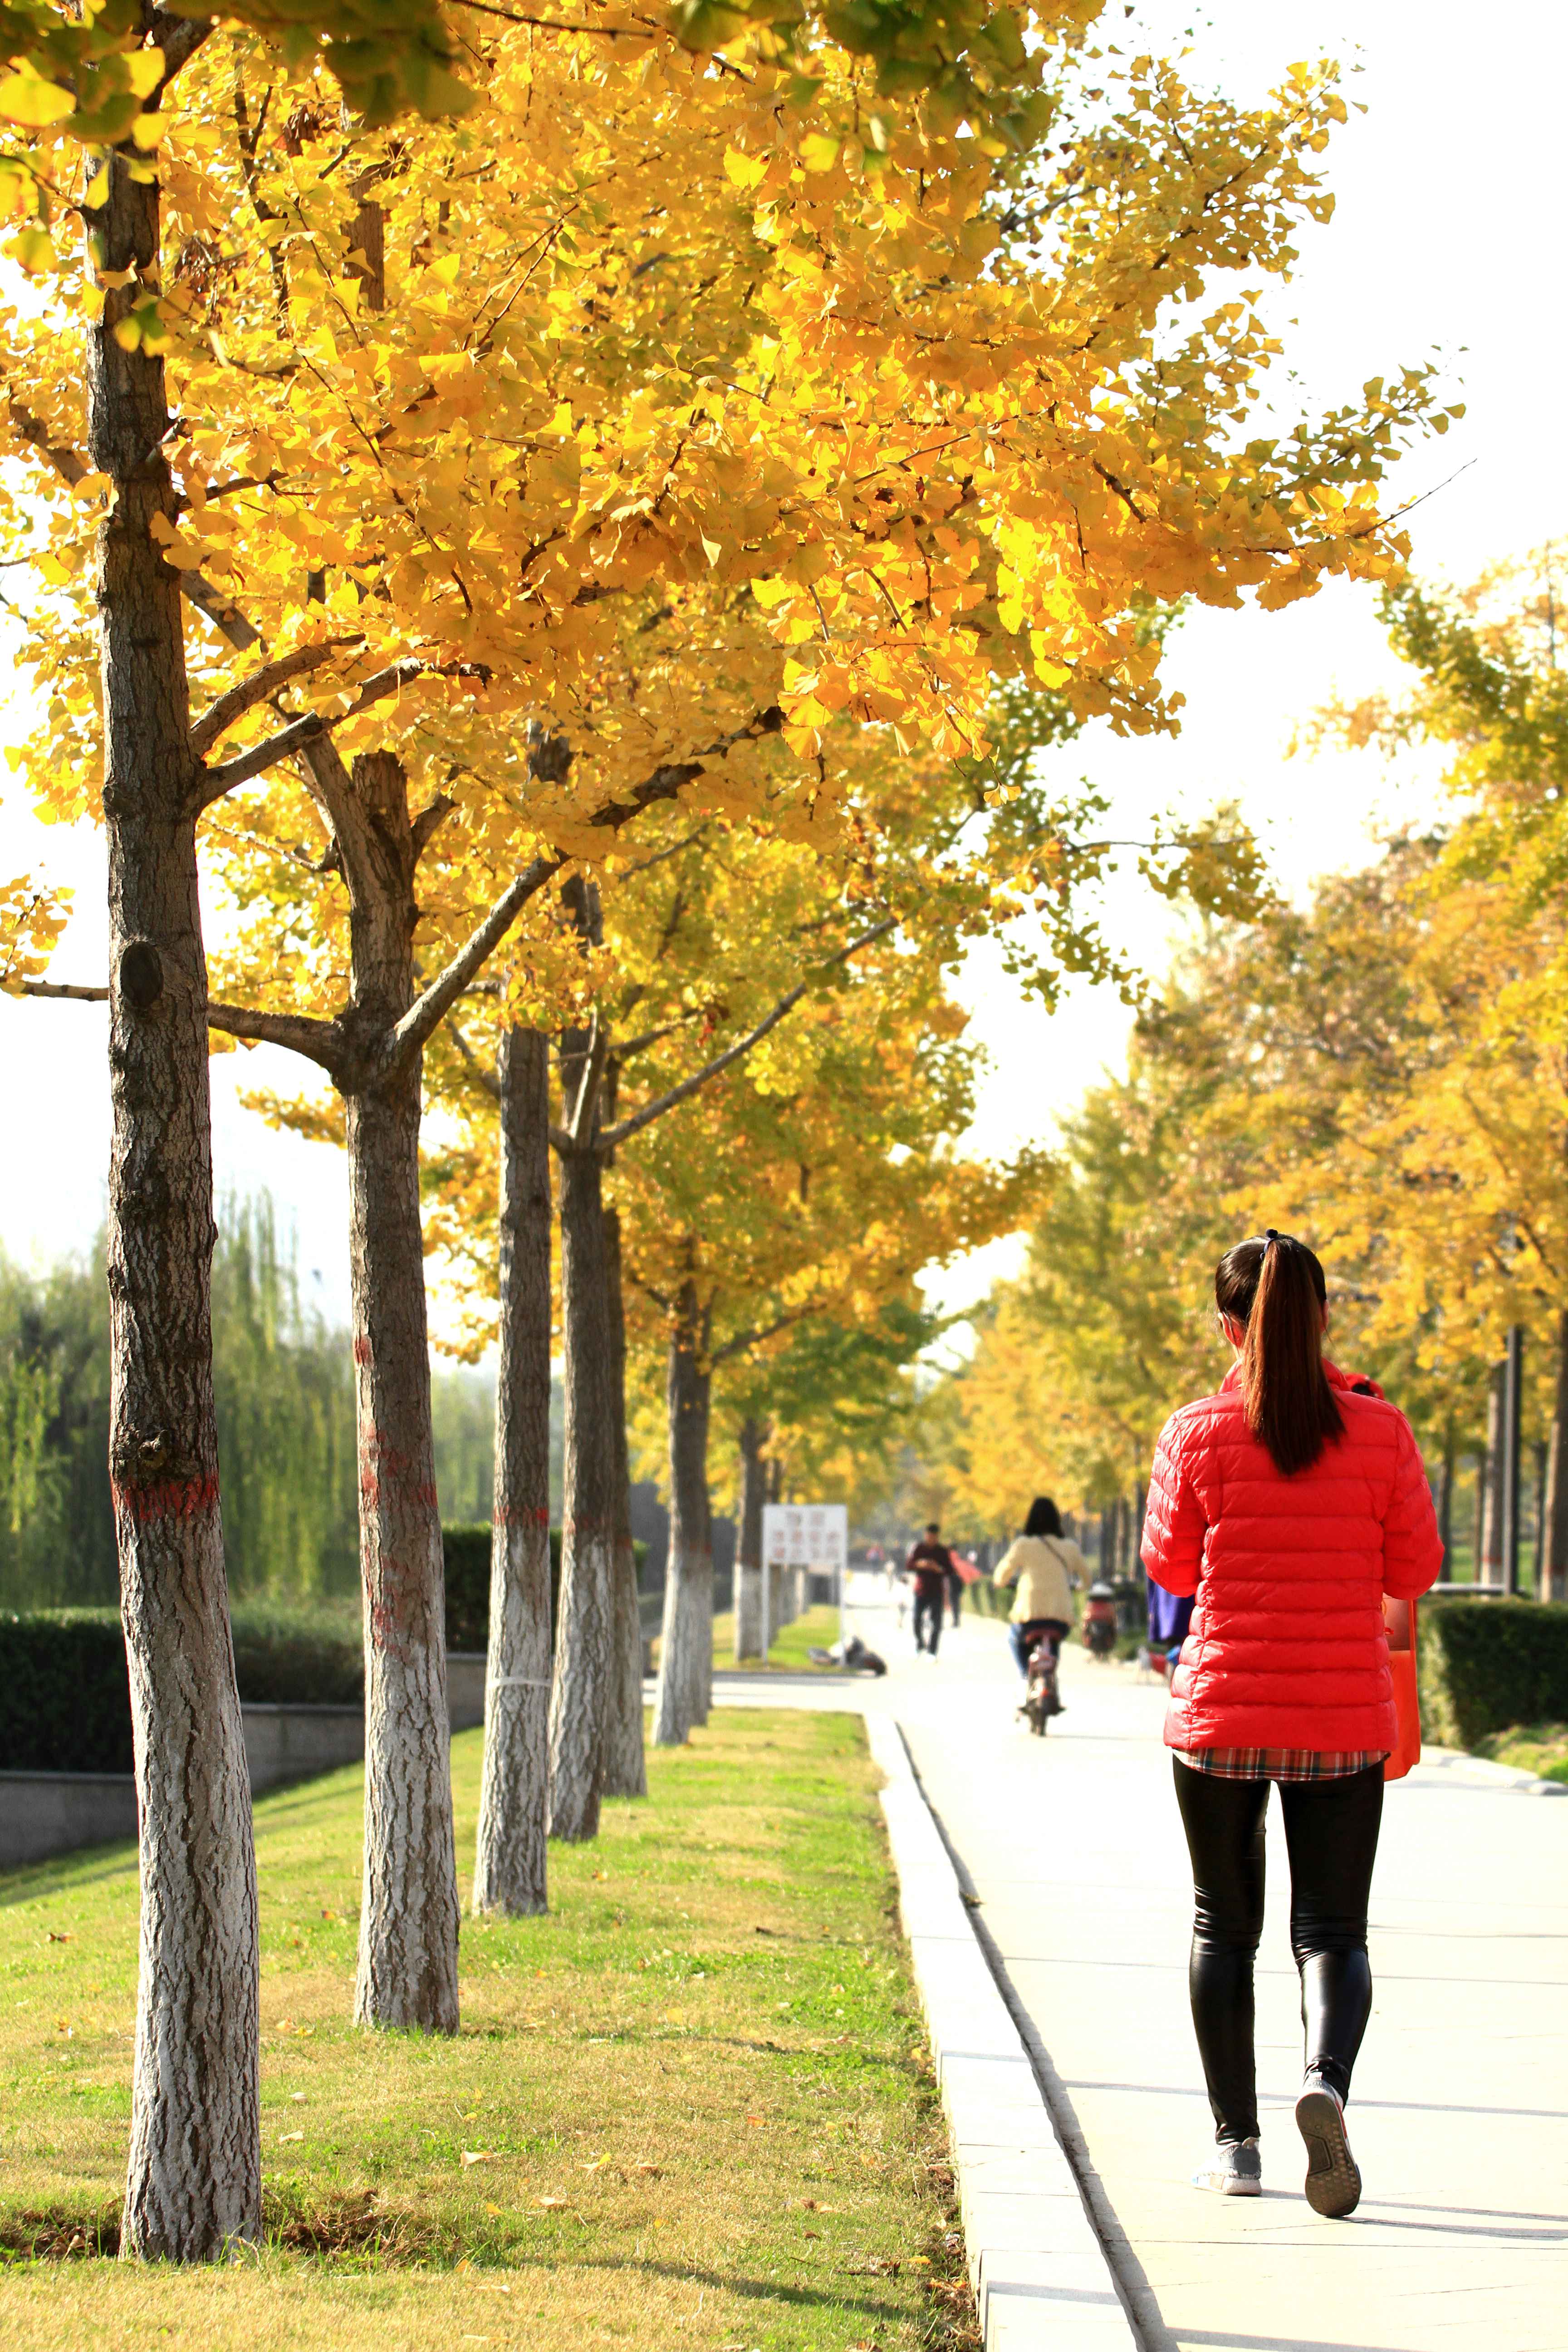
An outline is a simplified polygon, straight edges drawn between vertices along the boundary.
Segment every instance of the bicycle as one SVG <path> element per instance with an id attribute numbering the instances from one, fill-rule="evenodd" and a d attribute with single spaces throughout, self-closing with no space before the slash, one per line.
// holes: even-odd
<path id="1" fill-rule="evenodd" d="M 1045 1737 L 1050 1717 L 1064 1711 L 1058 1685 L 1058 1655 L 1060 1641 L 1068 1629 L 1058 1620 L 1034 1621 L 1018 1628 L 1026 1655 L 1026 1698 L 1020 1711 L 1034 1736 Z"/>

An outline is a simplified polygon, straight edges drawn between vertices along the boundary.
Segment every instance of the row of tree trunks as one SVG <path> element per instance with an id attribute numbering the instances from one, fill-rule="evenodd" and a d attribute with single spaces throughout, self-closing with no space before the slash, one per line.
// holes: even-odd
<path id="1" fill-rule="evenodd" d="M 546 1801 L 551 1659 L 549 1504 L 552 1306 L 548 1040 L 539 1032 L 510 1026 L 500 1036 L 497 1074 L 500 1106 L 500 1322 L 494 1456 L 494 1497 L 484 1750 L 473 1896 L 474 1909 L 523 1916 L 544 1911 L 547 1902 Z"/>
<path id="2" fill-rule="evenodd" d="M 712 1586 L 711 1526 L 707 1473 L 710 1377 L 706 1353 L 706 1329 L 695 1281 L 689 1276 L 680 1286 L 669 1345 L 667 1384 L 670 1486 L 670 1528 L 658 1678 L 652 1736 L 658 1746 L 683 1745 L 694 1726 L 706 1722 L 711 1697 Z"/>
<path id="3" fill-rule="evenodd" d="M 189 747 L 189 701 L 180 588 L 153 534 L 171 538 L 178 518 L 165 452 L 171 429 L 163 363 L 142 343 L 124 351 L 115 333 L 159 275 L 160 191 L 142 161 L 109 154 L 105 202 L 85 216 L 110 284 L 99 321 L 86 331 L 89 466 L 112 483 L 97 541 L 110 929 L 110 1070 L 113 1121 L 107 1215 L 111 1363 L 111 1469 L 132 1708 L 141 1872 L 140 1963 L 123 2243 L 126 2252 L 179 2261 L 204 2260 L 259 2233 L 258 1937 L 249 1788 L 228 1621 L 211 1369 L 210 1268 L 214 1237 L 205 971 L 195 849 L 198 764 Z"/>

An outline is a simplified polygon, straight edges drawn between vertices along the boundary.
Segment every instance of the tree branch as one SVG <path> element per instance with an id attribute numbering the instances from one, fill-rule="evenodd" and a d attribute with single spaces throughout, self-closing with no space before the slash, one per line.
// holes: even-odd
<path id="1" fill-rule="evenodd" d="M 44 999 L 79 1002 L 107 1002 L 110 994 L 108 987 L 56 983 L 41 981 L 24 981 L 19 983 L 19 992 L 25 995 Z"/>
<path id="2" fill-rule="evenodd" d="M 485 1066 L 455 1021 L 448 1024 L 448 1032 L 472 1077 L 497 1101 L 500 1099 L 501 1089 L 499 1078 L 495 1073 Z"/>
<path id="3" fill-rule="evenodd" d="M 338 713 L 306 713 L 261 742 L 235 755 L 231 760 L 203 769 L 197 810 L 203 812 L 229 791 L 315 743 L 368 707 L 389 697 L 425 670 L 426 666 L 409 656 L 372 674 L 348 708 Z M 428 826 L 418 845 L 422 847 L 438 816 Z M 450 805 L 436 803 L 443 815 Z M 424 824 L 431 813 L 427 810 L 417 823 Z"/>
<path id="4" fill-rule="evenodd" d="M 201 758 L 242 715 L 294 678 L 323 666 L 338 650 L 364 642 L 359 634 L 300 646 L 261 666 L 220 695 L 190 730 L 189 742 L 192 751 Z"/>
<path id="5" fill-rule="evenodd" d="M 420 1051 L 442 1018 L 515 921 L 522 908 L 561 868 L 566 858 L 559 855 L 537 857 L 517 877 L 440 974 L 420 995 L 386 1037 L 372 1066 L 374 1082 L 385 1083 L 405 1058 Z"/>
<path id="6" fill-rule="evenodd" d="M 811 982 L 805 979 L 785 994 L 751 1031 L 700 1069 L 635 1113 L 604 1131 L 599 1139 L 601 1149 L 612 1150 L 695 1093 L 749 1052 L 781 1022 L 807 992 Z M 896 928 L 896 918 L 889 918 L 832 956 L 820 969 L 832 969 Z"/>
<path id="7" fill-rule="evenodd" d="M 219 1003 L 208 1003 L 206 1013 L 208 1026 L 247 1040 L 279 1045 L 315 1061 L 336 1079 L 350 1057 L 338 1024 L 290 1013 L 275 1013 Z"/>
<path id="8" fill-rule="evenodd" d="M 320 714 L 310 712 L 292 721 L 280 730 L 224 762 L 203 767 L 197 802 L 198 812 L 205 810 L 235 788 L 300 751 L 328 732 L 331 722 Z"/>
<path id="9" fill-rule="evenodd" d="M 771 1324 L 739 1334 L 720 1348 L 710 1352 L 710 1362 L 715 1366 L 738 1354 L 746 1352 L 808 1317 L 811 1309 L 803 1307 L 779 1318 Z"/>

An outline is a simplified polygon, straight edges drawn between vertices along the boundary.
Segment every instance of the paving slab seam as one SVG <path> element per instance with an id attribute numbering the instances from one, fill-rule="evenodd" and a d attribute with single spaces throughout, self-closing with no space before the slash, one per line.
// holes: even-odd
<path id="1" fill-rule="evenodd" d="M 881 1800 L 900 1886 L 900 1909 L 948 2124 L 966 2246 L 985 2352 L 1147 2352 L 1119 2274 L 1049 2099 L 1037 2059 L 964 1900 L 961 1869 L 924 1792 L 900 1725 L 891 1716 L 867 1711 L 871 1754 L 886 1777 Z"/>

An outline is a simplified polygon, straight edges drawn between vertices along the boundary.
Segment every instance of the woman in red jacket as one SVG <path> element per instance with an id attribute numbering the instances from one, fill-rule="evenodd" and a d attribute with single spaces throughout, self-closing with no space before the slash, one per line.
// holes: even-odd
<path id="1" fill-rule="evenodd" d="M 1215 1274 L 1219 1324 L 1237 1356 L 1218 1393 L 1184 1405 L 1166 1424 L 1156 1449 L 1142 1555 L 1152 1577 L 1170 1592 L 1197 1595 L 1191 1626 L 1173 1678 L 1165 1733 L 1194 1875 L 1195 1914 L 1189 1977 L 1194 2020 L 1216 2129 L 1217 2154 L 1194 2184 L 1232 2194 L 1261 2193 L 1255 2078 L 1253 1967 L 1264 1916 L 1264 1822 L 1270 1782 L 1279 1784 L 1291 1879 L 1291 1942 L 1300 1976 L 1307 2066 L 1295 2116 L 1308 2150 L 1307 2199 L 1320 2214 L 1347 2215 L 1358 2203 L 1362 2182 L 1347 2140 L 1343 2107 L 1372 2002 L 1366 1916 L 1382 1809 L 1384 1761 L 1395 1744 L 1395 1722 L 1383 1601 L 1416 1598 L 1433 1584 L 1443 1558 L 1429 1490 L 1411 1426 L 1370 1381 L 1349 1378 L 1321 1356 L 1327 1291 L 1321 1262 L 1302 1243 L 1271 1231 L 1229 1250 Z"/>

